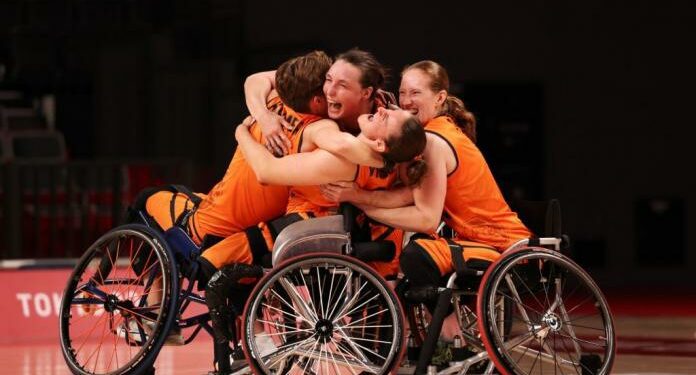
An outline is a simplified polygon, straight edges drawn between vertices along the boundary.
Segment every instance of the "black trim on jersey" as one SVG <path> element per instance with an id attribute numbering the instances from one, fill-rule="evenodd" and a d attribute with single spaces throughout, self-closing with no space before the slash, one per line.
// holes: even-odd
<path id="1" fill-rule="evenodd" d="M 451 172 L 447 174 L 447 178 L 453 174 L 457 171 L 459 164 L 458 156 L 455 148 L 449 140 L 443 135 L 435 131 L 426 129 L 425 131 L 432 134 L 437 136 L 444 140 L 449 146 L 452 150 L 455 158 L 456 164 L 455 169 Z"/>

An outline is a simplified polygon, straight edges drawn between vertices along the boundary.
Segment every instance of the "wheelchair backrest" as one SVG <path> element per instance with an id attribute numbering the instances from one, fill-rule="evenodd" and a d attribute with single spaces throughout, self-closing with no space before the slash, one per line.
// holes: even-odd
<path id="1" fill-rule="evenodd" d="M 546 201 L 532 201 L 518 200 L 511 203 L 512 208 L 516 211 L 523 222 L 533 233 L 537 237 L 552 237 L 559 238 L 562 236 L 561 221 L 561 213 L 559 199 L 551 199 Z"/>
<path id="2" fill-rule="evenodd" d="M 349 244 L 350 238 L 344 227 L 343 215 L 334 215 L 330 216 L 310 219 L 297 222 L 288 226 L 280 232 L 275 242 L 272 254 L 272 263 L 274 267 L 284 261 L 292 257 L 313 252 L 319 252 L 342 253 L 345 246 Z"/>

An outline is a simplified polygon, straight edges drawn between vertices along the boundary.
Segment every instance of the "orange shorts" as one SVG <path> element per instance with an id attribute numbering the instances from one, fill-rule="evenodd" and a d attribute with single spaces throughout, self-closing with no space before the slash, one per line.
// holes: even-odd
<path id="1" fill-rule="evenodd" d="M 379 223 L 370 223 L 371 234 L 371 238 L 373 241 L 378 240 L 386 240 L 394 242 L 396 249 L 395 256 L 391 261 L 385 262 L 367 262 L 372 267 L 381 275 L 386 278 L 387 277 L 398 275 L 400 267 L 399 261 L 402 250 L 404 232 L 400 229 L 392 228 Z"/>
<path id="2" fill-rule="evenodd" d="M 420 238 L 415 241 L 433 260 L 440 271 L 441 276 L 448 275 L 454 271 L 451 251 L 447 240 L 443 238 L 427 239 L 429 238 Z M 483 260 L 493 262 L 499 258 L 501 254 L 497 249 L 491 246 L 475 242 L 456 239 L 454 242 L 462 246 L 464 260 L 468 261 L 471 259 Z"/>
<path id="3" fill-rule="evenodd" d="M 175 193 L 168 191 L 159 191 L 148 198 L 145 205 L 146 211 L 158 224 L 161 228 L 165 231 L 172 227 L 177 219 L 185 209 L 191 209 L 195 206 L 185 194 L 179 193 L 174 197 Z M 196 236 L 191 236 L 196 244 L 200 245 L 202 238 L 205 234 L 201 234 L 201 239 Z M 189 232 L 191 232 L 190 227 L 191 222 L 189 219 Z M 202 197 L 205 195 L 197 194 L 195 194 Z M 173 206 L 171 201 L 174 196 Z"/>
<path id="4" fill-rule="evenodd" d="M 226 238 L 205 250 L 201 255 L 218 269 L 224 266 L 235 263 L 252 264 L 254 260 L 253 252 L 248 238 L 247 231 L 234 233 Z M 275 239 L 268 224 L 261 222 L 258 226 L 266 246 L 270 252 L 273 248 Z M 303 221 L 311 217 L 306 213 L 293 213 L 298 215 Z"/>

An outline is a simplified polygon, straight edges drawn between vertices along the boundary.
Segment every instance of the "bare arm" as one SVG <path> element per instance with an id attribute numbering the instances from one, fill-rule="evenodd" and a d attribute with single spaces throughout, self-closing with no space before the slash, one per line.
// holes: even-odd
<path id="1" fill-rule="evenodd" d="M 340 131 L 338 125 L 332 120 L 325 119 L 312 124 L 306 128 L 304 135 L 306 140 L 313 142 L 319 148 L 325 150 L 359 165 L 363 165 L 381 168 L 385 164 L 380 154 L 373 150 L 365 143 L 361 141 L 356 137 L 348 133 Z"/>
<path id="2" fill-rule="evenodd" d="M 368 205 L 357 205 L 370 217 L 385 224 L 410 231 L 428 233 L 434 233 L 439 225 L 443 209 L 447 185 L 447 178 L 446 153 L 452 153 L 444 141 L 438 139 L 433 142 L 429 136 L 424 156 L 428 166 L 428 171 L 419 186 L 413 189 L 414 205 L 398 208 L 380 208 Z"/>
<path id="3" fill-rule="evenodd" d="M 280 158 L 276 158 L 272 155 L 261 145 L 254 141 L 246 126 L 240 124 L 236 131 L 236 137 L 239 145 L 247 161 L 255 173 L 259 182 L 266 184 L 303 186 L 304 185 L 317 185 L 333 181 L 350 179 L 354 177 L 357 166 L 324 150 L 320 150 L 290 155 Z"/>
<path id="4" fill-rule="evenodd" d="M 289 139 L 283 131 L 283 127 L 288 125 L 286 121 L 280 116 L 268 110 L 266 105 L 267 99 L 271 96 L 274 91 L 275 85 L 275 71 L 258 72 L 251 75 L 245 80 L 244 87 L 245 99 L 247 107 L 251 116 L 257 120 L 260 125 L 266 147 L 272 152 L 278 156 L 287 154 L 291 146 Z"/>
<path id="5" fill-rule="evenodd" d="M 347 201 L 357 205 L 364 205 L 382 208 L 395 208 L 410 205 L 414 202 L 412 190 L 405 186 L 388 190 L 383 190 L 371 191 L 362 189 L 353 182 L 337 182 L 320 186 L 323 196 L 331 201 L 342 202 Z"/>
<path id="6" fill-rule="evenodd" d="M 275 86 L 275 71 L 266 71 L 253 74 L 246 78 L 244 85 L 245 100 L 248 109 L 252 117 L 258 120 L 260 118 L 267 112 L 266 102 Z"/>

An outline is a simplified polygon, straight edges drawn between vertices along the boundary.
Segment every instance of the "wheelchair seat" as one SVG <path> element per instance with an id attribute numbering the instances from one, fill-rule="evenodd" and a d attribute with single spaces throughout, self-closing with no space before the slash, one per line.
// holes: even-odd
<path id="1" fill-rule="evenodd" d="M 333 215 L 330 216 L 299 221 L 292 224 L 281 231 L 276 239 L 272 254 L 272 263 L 274 267 L 286 260 L 292 257 L 313 252 L 328 252 L 341 254 L 344 248 L 350 241 L 350 237 L 344 228 L 344 219 L 343 215 Z"/>

